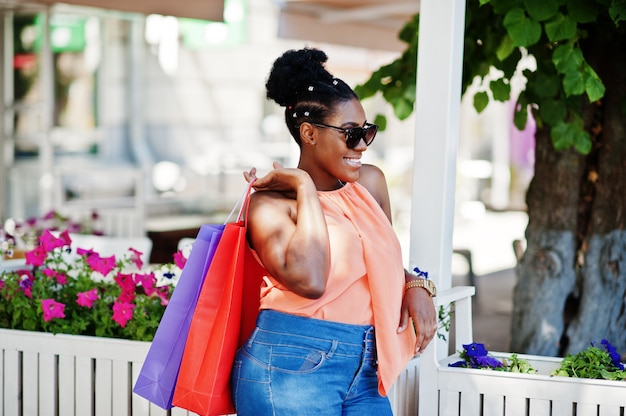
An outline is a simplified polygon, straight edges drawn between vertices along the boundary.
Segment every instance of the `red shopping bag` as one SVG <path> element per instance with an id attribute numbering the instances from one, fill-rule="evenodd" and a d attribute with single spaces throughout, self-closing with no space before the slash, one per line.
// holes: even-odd
<path id="1" fill-rule="evenodd" d="M 201 228 L 196 238 L 175 290 L 163 315 L 149 351 L 144 362 L 134 387 L 133 392 L 147 399 L 164 409 L 171 409 L 176 381 L 188 333 L 196 304 L 200 294 L 203 282 L 223 232 L 224 224 L 216 225 L 204 224 Z"/>
<path id="2" fill-rule="evenodd" d="M 173 399 L 173 405 L 195 412 L 201 416 L 231 414 L 235 412 L 230 387 L 230 376 L 235 354 L 240 342 L 248 336 L 258 313 L 260 284 L 264 270 L 258 263 L 248 248 L 246 237 L 246 225 L 240 214 L 237 222 L 226 225 L 211 264 L 205 278 L 192 320 L 179 372 Z M 246 198 L 243 206 L 248 206 Z M 247 303 L 244 308 L 244 297 Z"/>

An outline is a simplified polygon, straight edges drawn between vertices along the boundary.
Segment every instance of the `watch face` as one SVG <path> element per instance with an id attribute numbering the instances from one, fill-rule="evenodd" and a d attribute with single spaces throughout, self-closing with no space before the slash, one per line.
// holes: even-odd
<path id="1" fill-rule="evenodd" d="M 432 296 L 435 296 L 437 292 L 435 284 L 431 280 L 427 280 L 427 284 Z"/>

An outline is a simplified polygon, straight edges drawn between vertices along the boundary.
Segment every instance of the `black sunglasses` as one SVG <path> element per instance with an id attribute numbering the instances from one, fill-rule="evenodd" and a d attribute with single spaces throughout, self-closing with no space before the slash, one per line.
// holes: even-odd
<path id="1" fill-rule="evenodd" d="M 352 149 L 356 147 L 362 139 L 367 146 L 369 146 L 373 141 L 377 133 L 379 126 L 375 124 L 365 123 L 364 127 L 355 127 L 344 129 L 339 127 L 318 123 L 310 123 L 318 127 L 329 128 L 344 133 L 346 138 L 346 144 L 347 148 Z"/>

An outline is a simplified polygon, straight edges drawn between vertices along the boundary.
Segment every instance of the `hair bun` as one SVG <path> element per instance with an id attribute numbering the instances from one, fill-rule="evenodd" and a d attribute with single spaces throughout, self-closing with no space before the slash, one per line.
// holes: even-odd
<path id="1" fill-rule="evenodd" d="M 312 48 L 305 48 L 298 50 L 290 50 L 285 53 L 275 61 L 266 82 L 267 98 L 274 100 L 278 105 L 285 106 L 291 105 L 297 102 L 298 94 L 308 89 L 309 87 L 319 83 L 329 83 L 333 76 L 326 70 L 324 66 L 328 59 L 327 55 L 323 51 Z"/>

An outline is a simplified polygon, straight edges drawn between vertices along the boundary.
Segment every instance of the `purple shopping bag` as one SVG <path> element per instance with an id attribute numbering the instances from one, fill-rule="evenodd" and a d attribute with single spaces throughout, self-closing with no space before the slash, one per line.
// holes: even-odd
<path id="1" fill-rule="evenodd" d="M 181 275 L 162 318 L 133 390 L 137 394 L 166 410 L 172 408 L 172 400 L 184 349 L 192 318 L 202 286 L 203 282 L 224 230 L 225 225 L 207 225 L 201 226 Z"/>

